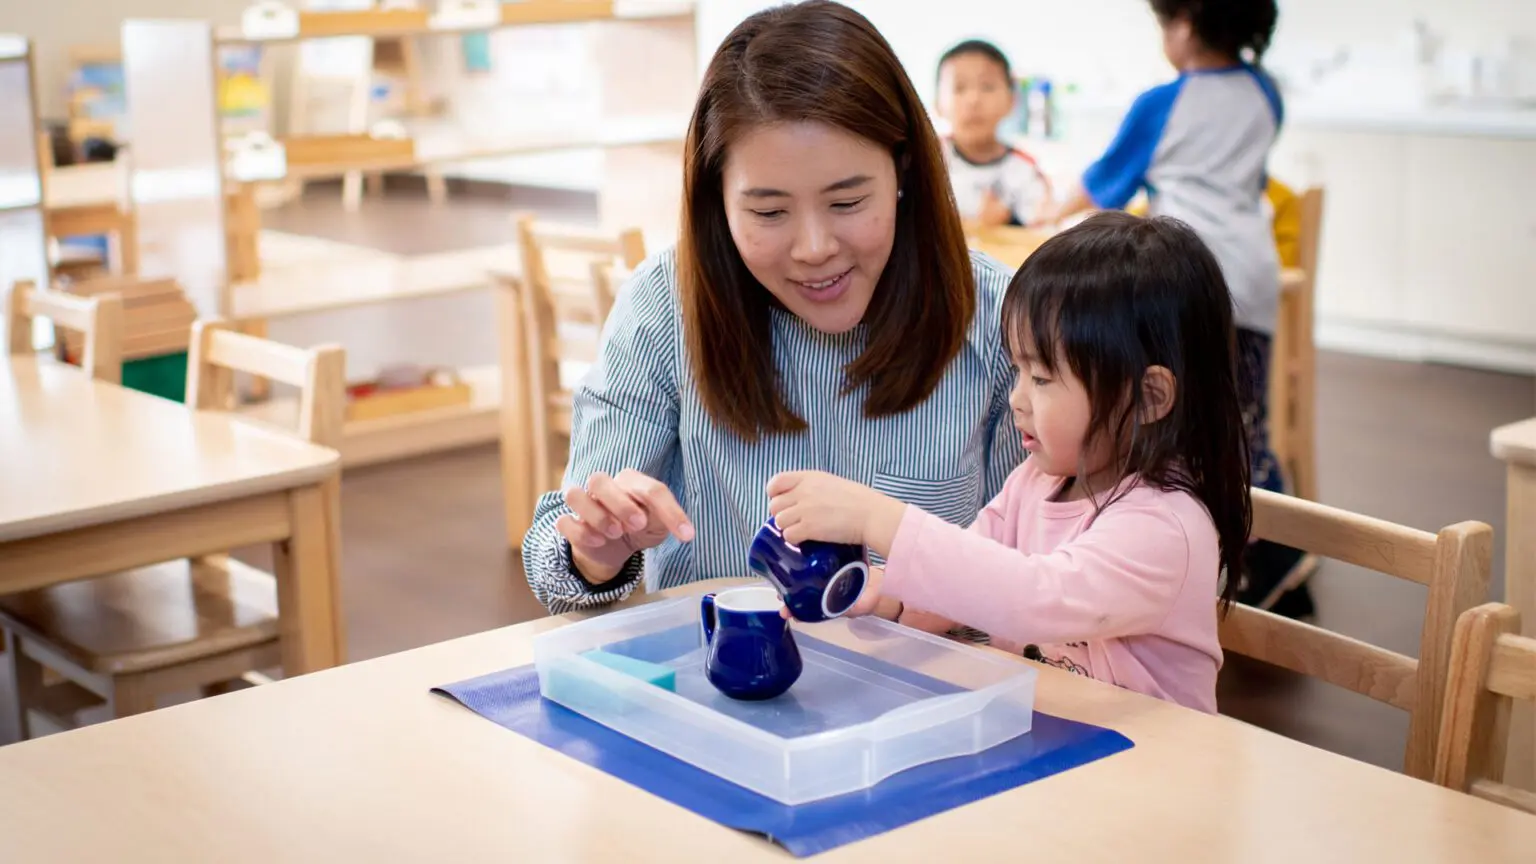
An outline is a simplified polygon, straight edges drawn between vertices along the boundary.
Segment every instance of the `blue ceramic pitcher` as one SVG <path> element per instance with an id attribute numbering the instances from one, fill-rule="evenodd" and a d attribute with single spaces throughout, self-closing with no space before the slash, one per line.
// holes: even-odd
<path id="1" fill-rule="evenodd" d="M 766 700 L 782 695 L 797 681 L 803 670 L 803 664 L 788 621 L 780 615 L 781 600 L 774 588 L 753 586 L 732 589 L 701 597 L 701 616 L 706 649 L 705 670 L 707 679 L 719 691 L 729 697 L 742 700 Z"/>

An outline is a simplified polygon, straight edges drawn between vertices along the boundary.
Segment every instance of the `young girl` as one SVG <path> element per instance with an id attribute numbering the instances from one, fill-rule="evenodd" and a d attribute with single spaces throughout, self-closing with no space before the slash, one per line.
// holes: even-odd
<path id="1" fill-rule="evenodd" d="M 1234 299 L 1238 341 L 1239 389 L 1249 441 L 1252 486 L 1283 492 L 1281 469 L 1268 443 L 1267 390 L 1271 345 L 1278 309 L 1280 269 L 1271 218 L 1264 204 L 1268 157 L 1283 121 L 1283 102 L 1273 81 L 1259 66 L 1278 20 L 1276 0 L 1148 0 L 1161 28 L 1164 54 L 1179 75 L 1172 81 L 1153 88 L 1136 99 L 1107 151 L 1086 170 L 1077 188 L 1042 212 L 1040 221 L 1048 224 L 1089 208 L 1120 209 L 1145 189 L 1149 214 L 1171 216 L 1187 222 L 1215 254 Z M 1297 568 L 1302 552 L 1261 540 L 1249 550 L 1239 601 L 1296 617 L 1313 613 L 1310 593 L 1300 581 L 1306 571 Z"/>
<path id="2" fill-rule="evenodd" d="M 853 482 L 821 472 L 780 473 L 767 485 L 771 511 L 791 543 L 810 539 L 863 544 L 887 561 L 872 576 L 857 608 L 940 633 L 956 624 L 990 633 L 992 644 L 1075 672 L 1212 713 L 1222 655 L 1217 636 L 1218 599 L 1231 601 L 1239 568 L 1251 521 L 1247 453 L 1237 392 L 1231 297 L 1214 256 L 1188 227 L 1176 221 L 1106 211 L 1050 239 L 1024 263 L 1008 288 L 1002 307 L 1004 341 L 1019 373 L 1010 400 L 1015 427 L 1030 455 L 967 530 Z"/>

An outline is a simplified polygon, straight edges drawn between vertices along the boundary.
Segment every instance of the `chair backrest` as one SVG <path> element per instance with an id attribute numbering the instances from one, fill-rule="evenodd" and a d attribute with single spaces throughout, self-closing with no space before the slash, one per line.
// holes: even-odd
<path id="1" fill-rule="evenodd" d="M 593 286 L 594 298 L 601 321 L 606 321 L 620 287 L 634 272 L 629 266 L 619 267 L 612 262 L 603 260 L 593 260 L 590 266 L 590 273 Z"/>
<path id="2" fill-rule="evenodd" d="M 193 324 L 189 348 L 186 403 L 197 410 L 230 410 L 235 400 L 234 373 L 243 372 L 296 387 L 299 392 L 298 434 L 312 443 L 336 449 L 341 448 L 346 404 L 345 355 L 343 348 L 333 345 L 304 349 L 241 333 L 223 321 L 198 321 Z"/>
<path id="3" fill-rule="evenodd" d="M 527 354 L 527 421 L 534 482 L 541 491 L 550 483 L 557 485 L 565 463 L 571 419 L 571 394 L 562 381 L 562 366 L 569 370 L 592 364 L 596 358 L 599 331 L 613 305 L 620 265 L 626 273 L 645 259 L 643 237 L 638 228 L 612 234 L 565 226 L 543 225 L 526 215 L 516 220 L 524 275 L 521 290 L 521 327 Z"/>
<path id="4" fill-rule="evenodd" d="M 1519 636 L 1521 619 L 1517 609 L 1501 603 L 1487 603 L 1462 613 L 1456 623 L 1434 775 L 1437 784 L 1536 814 L 1536 793 L 1501 783 L 1508 744 L 1510 711 L 1514 699 L 1536 702 L 1536 639 Z"/>
<path id="5" fill-rule="evenodd" d="M 1253 536 L 1428 586 L 1428 594 L 1417 659 L 1331 631 L 1235 603 L 1221 623 L 1220 634 L 1223 649 L 1329 682 L 1409 712 L 1409 729 L 1404 768 L 1406 774 L 1428 781 L 1432 774 L 1454 627 L 1458 615 L 1487 599 L 1491 568 L 1492 528 L 1480 522 L 1462 522 L 1431 533 L 1301 499 L 1253 489 Z"/>
<path id="6" fill-rule="evenodd" d="M 1314 282 L 1319 264 L 1325 196 L 1324 187 L 1314 186 L 1306 189 L 1298 198 L 1296 205 L 1299 210 L 1299 231 L 1297 243 L 1297 267 L 1308 275 L 1309 281 Z"/>
<path id="7" fill-rule="evenodd" d="M 57 291 L 37 288 L 31 281 L 15 283 L 11 288 L 7 307 L 8 351 L 15 356 L 34 353 L 34 318 L 46 318 L 53 324 L 56 334 L 60 328 L 79 332 L 84 340 L 80 366 L 97 379 L 114 383 L 121 382 L 124 315 L 122 299 L 115 294 L 103 294 L 91 297 L 80 297 Z"/>

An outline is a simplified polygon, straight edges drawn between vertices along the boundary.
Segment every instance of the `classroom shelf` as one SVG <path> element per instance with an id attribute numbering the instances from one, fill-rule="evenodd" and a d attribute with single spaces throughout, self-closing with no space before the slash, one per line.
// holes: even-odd
<path id="1" fill-rule="evenodd" d="M 382 418 L 351 422 L 345 425 L 341 450 L 344 468 L 390 461 L 438 451 L 494 442 L 499 439 L 499 416 L 501 393 L 501 373 L 497 366 L 476 366 L 458 370 L 459 377 L 471 386 L 473 396 L 469 404 L 423 410 Z M 293 429 L 297 421 L 297 402 L 290 398 L 274 398 L 266 401 L 243 406 L 239 412 L 249 419 L 284 429 Z"/>
<path id="2" fill-rule="evenodd" d="M 230 207 L 228 190 L 301 186 L 304 180 L 345 177 L 343 200 L 349 209 L 359 206 L 363 175 L 425 170 L 441 179 L 439 166 L 462 165 L 471 171 L 518 170 L 517 160 L 556 162 L 561 185 L 580 182 L 596 196 L 600 224 L 611 231 L 638 225 L 649 236 L 675 236 L 680 201 L 682 152 L 697 84 L 696 3 L 689 0 L 525 0 L 497 5 L 493 20 L 438 27 L 420 10 L 300 12 L 295 28 L 263 37 L 200 20 L 127 20 L 122 27 L 123 63 L 135 167 L 128 194 L 136 222 L 142 276 L 176 278 L 202 317 L 231 319 L 258 333 L 273 319 L 490 288 L 492 272 L 520 272 L 521 262 L 514 243 L 428 255 L 397 255 L 354 245 L 261 230 L 259 214 Z M 443 94 L 442 112 L 431 118 L 393 117 L 391 129 L 372 122 L 350 122 L 346 134 L 294 137 L 279 151 L 266 147 L 277 137 L 269 119 L 235 128 L 218 117 L 223 48 L 350 36 L 380 38 L 482 32 L 509 26 L 576 24 L 565 34 L 585 45 L 580 57 L 595 69 L 590 90 L 569 114 L 541 109 L 542 98 L 439 57 L 422 62 L 423 87 Z M 460 372 L 475 394 L 468 404 L 346 424 L 343 463 L 358 465 L 498 440 L 501 376 L 497 367 L 474 367 Z M 286 424 L 295 410 L 292 401 L 261 401 L 246 409 L 253 418 Z"/>
<path id="3" fill-rule="evenodd" d="M 398 255 L 347 244 L 265 230 L 260 237 L 261 276 L 255 281 L 231 285 L 229 318 L 236 320 L 270 319 L 408 299 L 451 294 L 488 287 L 490 270 L 516 268 L 519 259 L 515 243 L 423 255 Z"/>
<path id="4" fill-rule="evenodd" d="M 574 150 L 589 150 L 655 144 L 683 144 L 690 119 L 685 113 L 625 118 L 576 127 L 543 130 L 518 137 L 496 140 L 469 138 L 458 132 L 455 124 L 440 121 L 410 126 L 412 148 L 402 148 L 402 152 L 374 157 L 351 158 L 330 162 L 290 162 L 283 178 L 260 179 L 317 179 L 339 177 L 353 171 L 402 171 L 433 166 Z"/>
<path id="5" fill-rule="evenodd" d="M 432 26 L 428 10 L 300 11 L 298 33 L 268 36 L 250 36 L 238 25 L 220 26 L 215 32 L 219 45 L 276 44 L 319 38 L 362 36 L 378 38 L 485 32 L 506 27 L 625 20 L 642 20 L 689 16 L 695 13 L 696 4 L 690 0 L 526 0 L 526 2 L 500 4 L 500 19 L 494 23 Z"/>

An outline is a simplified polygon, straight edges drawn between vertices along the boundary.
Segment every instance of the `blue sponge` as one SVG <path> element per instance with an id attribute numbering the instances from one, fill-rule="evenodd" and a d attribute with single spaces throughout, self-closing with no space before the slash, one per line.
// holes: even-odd
<path id="1" fill-rule="evenodd" d="M 562 663 L 556 665 L 547 677 L 543 693 L 548 698 L 578 712 L 599 715 L 625 715 L 633 706 L 629 700 L 620 699 L 615 692 L 593 681 L 590 677 L 573 672 L 572 664 Z M 670 667 L 600 650 L 590 650 L 580 656 L 623 674 L 670 691 L 675 692 L 676 673 Z"/>

